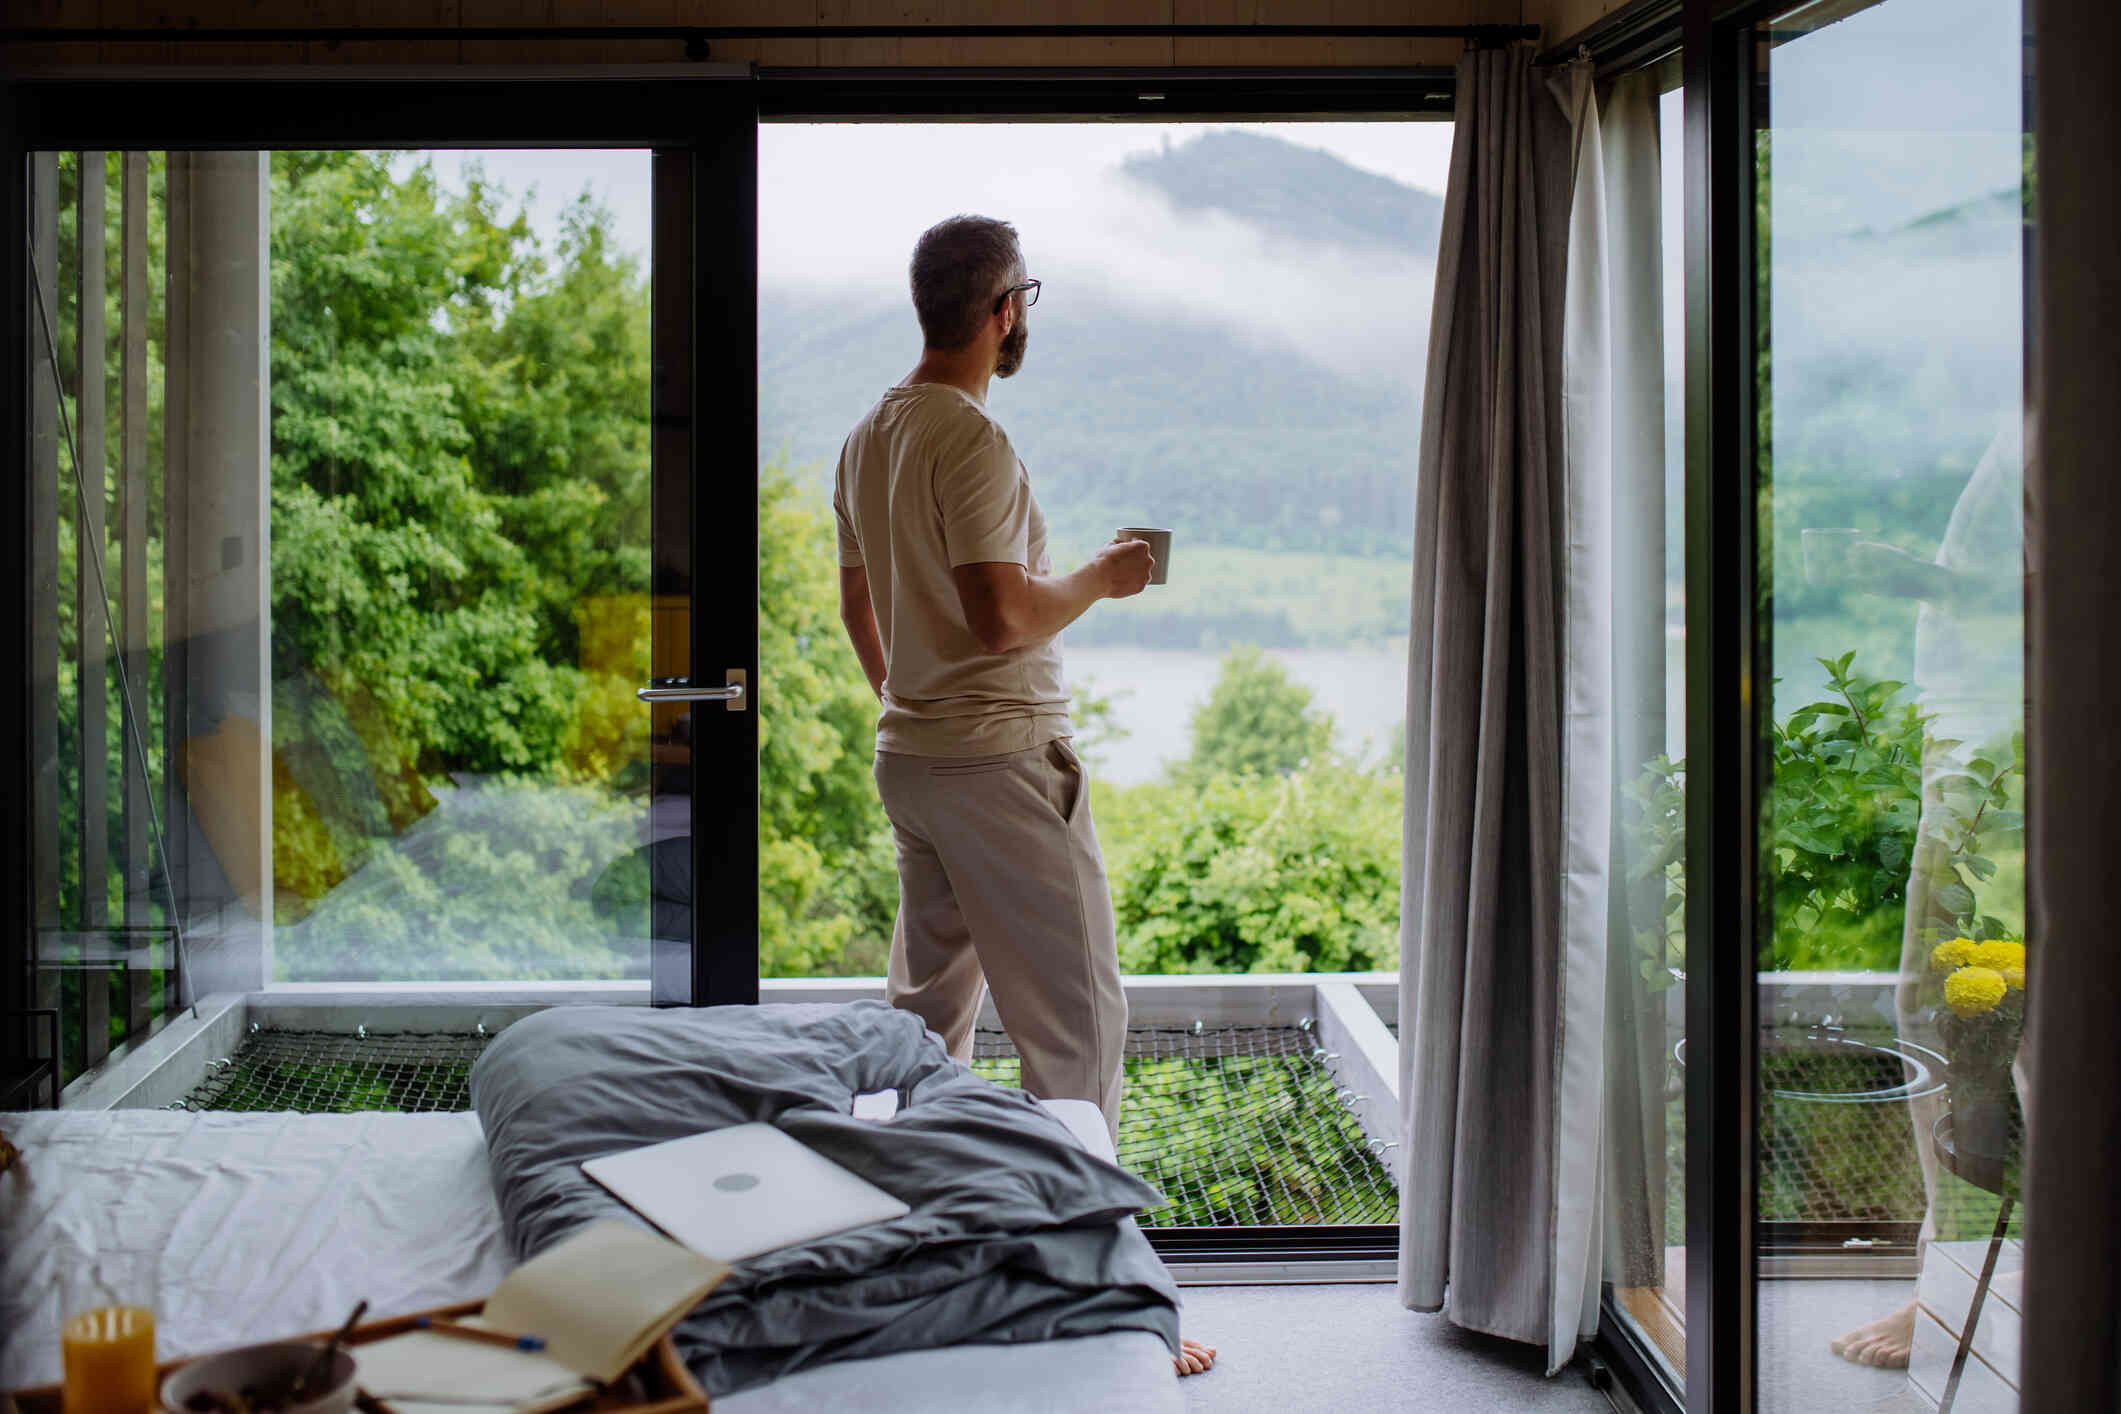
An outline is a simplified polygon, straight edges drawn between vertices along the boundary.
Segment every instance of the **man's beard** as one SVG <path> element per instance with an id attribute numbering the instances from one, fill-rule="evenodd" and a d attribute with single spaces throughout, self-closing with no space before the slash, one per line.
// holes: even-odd
<path id="1" fill-rule="evenodd" d="M 1020 318 L 999 345 L 995 376 L 1006 379 L 1014 375 L 1021 367 L 1025 359 L 1028 343 L 1028 322 Z"/>

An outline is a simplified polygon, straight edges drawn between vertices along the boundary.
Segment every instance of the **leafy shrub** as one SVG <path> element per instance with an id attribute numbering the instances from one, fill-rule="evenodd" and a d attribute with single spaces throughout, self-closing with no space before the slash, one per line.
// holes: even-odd
<path id="1" fill-rule="evenodd" d="M 2023 815 L 2012 806 L 2024 772 L 2022 731 L 1963 755 L 1963 742 L 1928 737 L 1929 717 L 1901 698 L 1907 684 L 1858 672 L 1852 652 L 1821 660 L 1831 696 L 1799 707 L 1773 727 L 1766 892 L 1774 923 L 1759 964 L 1770 970 L 1896 970 L 1900 963 L 1909 877 L 1922 820 L 1924 751 L 1950 754 L 1949 769 L 1934 769 L 1931 833 L 1938 846 L 1929 892 L 1930 915 L 1917 926 L 1985 939 L 2005 936 L 2007 925 L 1978 903 L 1974 885 L 1994 879 L 1999 867 L 1991 852 L 2022 837 Z M 1683 925 L 1685 762 L 1658 757 L 1628 788 L 1641 871 L 1665 876 L 1667 934 L 1638 936 L 1646 955 L 1683 961 L 1683 947 L 1673 947 Z"/>
<path id="2" fill-rule="evenodd" d="M 1905 684 L 1853 674 L 1851 653 L 1823 662 L 1834 698 L 1806 704 L 1772 729 L 1774 773 L 1770 797 L 1769 896 L 1774 922 L 1769 954 L 1762 965 L 1779 969 L 1894 968 L 1898 965 L 1908 875 L 1921 808 L 1921 765 L 1924 717 L 1914 705 L 1897 701 Z"/>
<path id="3" fill-rule="evenodd" d="M 1328 760 L 1282 778 L 1258 775 L 1223 775 L 1100 791 L 1093 802 L 1108 857 L 1124 969 L 1131 972 L 1185 973 L 1342 971 L 1390 968 L 1398 962 L 1401 779 Z"/>

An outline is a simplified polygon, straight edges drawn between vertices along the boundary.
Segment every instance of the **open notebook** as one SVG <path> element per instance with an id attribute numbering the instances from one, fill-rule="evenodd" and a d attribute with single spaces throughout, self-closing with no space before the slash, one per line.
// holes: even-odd
<path id="1" fill-rule="evenodd" d="M 479 1317 L 463 1322 L 518 1336 L 533 1335 L 546 1341 L 543 1351 L 521 1351 L 434 1331 L 414 1331 L 356 1347 L 360 1388 L 399 1414 L 464 1414 L 468 1401 L 525 1414 L 560 1407 L 590 1392 L 590 1382 L 608 1383 L 620 1377 L 728 1274 L 728 1266 L 628 1223 L 596 1222 L 518 1267 L 495 1288 Z"/>

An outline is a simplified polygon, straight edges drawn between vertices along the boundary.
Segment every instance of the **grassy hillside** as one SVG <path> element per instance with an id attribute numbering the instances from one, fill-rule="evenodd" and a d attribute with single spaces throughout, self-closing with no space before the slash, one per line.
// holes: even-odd
<path id="1" fill-rule="evenodd" d="M 1239 642 L 1270 648 L 1343 648 L 1405 641 L 1412 565 L 1406 558 L 1376 558 L 1195 546 L 1181 542 L 1174 545 L 1172 580 L 1150 590 L 1142 601 L 1095 608 L 1067 631 L 1070 646 L 1133 646 L 1219 652 Z"/>

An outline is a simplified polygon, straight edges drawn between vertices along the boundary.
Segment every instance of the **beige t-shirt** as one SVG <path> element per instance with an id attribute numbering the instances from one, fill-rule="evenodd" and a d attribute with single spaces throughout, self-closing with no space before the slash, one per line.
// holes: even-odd
<path id="1" fill-rule="evenodd" d="M 928 756 L 976 756 L 1025 750 L 1071 734 L 1057 638 L 1048 638 L 998 654 L 985 652 L 970 629 L 956 590 L 952 567 L 981 562 L 1017 563 L 1036 575 L 1051 573 L 1045 520 L 1006 433 L 974 398 L 947 384 L 892 387 L 851 432 L 840 455 L 834 496 L 840 565 L 865 567 L 887 668 L 877 742 L 881 751 Z"/>

